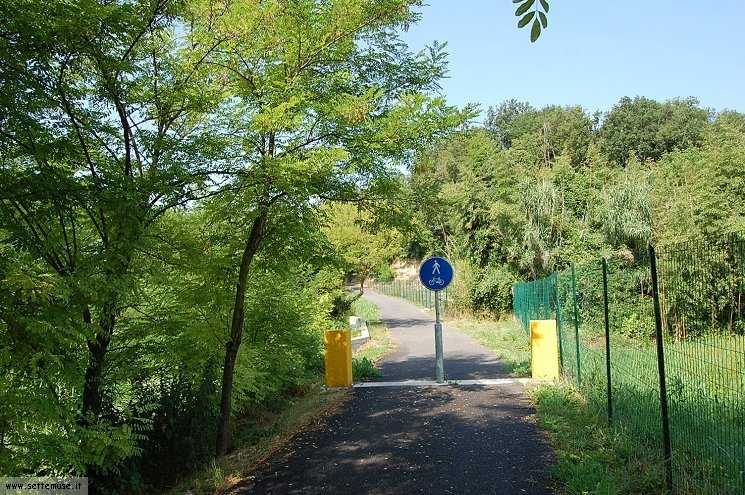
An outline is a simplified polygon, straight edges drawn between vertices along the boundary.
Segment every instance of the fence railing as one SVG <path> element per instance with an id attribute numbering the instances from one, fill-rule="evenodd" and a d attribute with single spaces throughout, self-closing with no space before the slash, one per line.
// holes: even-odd
<path id="1" fill-rule="evenodd" d="M 405 280 L 395 280 L 387 282 L 372 281 L 370 285 L 372 289 L 383 294 L 403 298 L 419 306 L 434 310 L 435 297 L 434 293 L 424 287 L 418 279 L 407 279 Z M 448 311 L 448 290 L 444 289 L 440 295 L 441 309 L 446 315 Z"/>
<path id="2" fill-rule="evenodd" d="M 530 319 L 557 319 L 561 372 L 587 397 L 589 406 L 603 410 L 613 427 L 626 429 L 638 440 L 640 448 L 648 448 L 659 453 L 659 460 L 665 469 L 668 490 L 682 493 L 745 494 L 745 317 L 745 240 L 733 237 L 725 241 L 688 243 L 649 250 L 646 256 L 633 262 L 617 259 L 577 265 L 535 281 L 516 284 L 513 288 L 514 314 L 526 328 Z"/>

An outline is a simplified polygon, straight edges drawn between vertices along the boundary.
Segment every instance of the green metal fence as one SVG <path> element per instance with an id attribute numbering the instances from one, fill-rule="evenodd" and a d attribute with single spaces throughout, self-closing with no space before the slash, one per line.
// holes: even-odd
<path id="1" fill-rule="evenodd" d="M 513 288 L 514 314 L 526 328 L 531 319 L 556 318 L 559 336 L 561 373 L 583 393 L 589 405 L 603 411 L 614 428 L 624 429 L 638 439 L 639 447 L 659 452 L 659 460 L 665 471 L 669 490 L 681 493 L 723 494 L 744 494 L 745 489 L 745 242 L 740 236 L 723 241 L 687 243 L 663 247 L 656 251 L 650 247 L 648 255 L 633 262 L 617 259 L 575 265 L 539 280 L 516 284 Z"/>
<path id="2" fill-rule="evenodd" d="M 371 285 L 372 289 L 378 292 L 391 296 L 403 298 L 419 306 L 434 310 L 435 296 L 433 292 L 425 288 L 418 279 L 409 279 L 407 280 L 397 280 L 386 282 L 373 281 Z M 440 298 L 441 304 L 441 308 L 446 315 L 448 311 L 448 290 L 446 289 L 441 292 Z"/>

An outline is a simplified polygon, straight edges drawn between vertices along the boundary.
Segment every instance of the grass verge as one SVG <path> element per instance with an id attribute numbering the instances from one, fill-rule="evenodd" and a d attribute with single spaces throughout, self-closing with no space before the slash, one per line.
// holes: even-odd
<path id="1" fill-rule="evenodd" d="M 351 306 L 352 314 L 361 318 L 368 322 L 378 322 L 380 318 L 379 308 L 372 302 L 362 297 L 360 297 L 353 302 Z"/>
<path id="2" fill-rule="evenodd" d="M 374 379 L 381 376 L 379 370 L 374 366 L 380 359 L 392 349 L 393 345 L 389 332 L 386 326 L 378 322 L 374 323 L 368 322 L 368 329 L 371 339 L 355 351 L 353 355 L 353 377 L 355 381 L 362 381 Z"/>
<path id="3" fill-rule="evenodd" d="M 582 395 L 568 383 L 543 384 L 530 392 L 537 411 L 537 423 L 548 433 L 556 458 L 556 463 L 552 469 L 553 476 L 558 481 L 560 493 L 583 495 L 664 494 L 664 471 L 661 463 L 659 445 L 650 446 L 643 444 L 637 437 L 621 428 L 608 428 L 605 411 L 589 405 Z M 510 373 L 515 376 L 530 376 L 530 349 L 525 331 L 513 320 L 497 321 L 465 317 L 448 319 L 448 323 L 470 336 L 492 351 L 510 367 Z"/>
<path id="4" fill-rule="evenodd" d="M 386 326 L 379 322 L 368 322 L 368 329 L 370 336 L 370 340 L 363 345 L 354 352 L 354 358 L 361 359 L 366 358 L 375 364 L 393 347 L 393 343 L 390 337 L 390 334 Z"/>
<path id="5" fill-rule="evenodd" d="M 447 319 L 447 323 L 473 338 L 481 344 L 489 349 L 506 365 L 511 376 L 522 377 L 530 375 L 530 350 L 527 335 L 517 322 L 511 319 L 496 321 L 486 319 L 464 318 Z"/>
<path id="6" fill-rule="evenodd" d="M 352 303 L 352 312 L 366 321 L 370 337 L 369 341 L 356 350 L 353 355 L 353 375 L 354 381 L 362 381 L 374 379 L 381 376 L 375 365 L 380 359 L 392 349 L 393 345 L 389 331 L 385 325 L 381 323 L 379 309 L 375 304 L 368 300 L 361 298 Z"/>
<path id="7" fill-rule="evenodd" d="M 240 445 L 229 454 L 213 461 L 191 477 L 165 493 L 169 495 L 180 495 L 186 493 L 193 495 L 208 495 L 221 493 L 247 476 L 258 466 L 291 440 L 295 435 L 316 424 L 327 416 L 338 410 L 349 396 L 349 392 L 345 390 L 323 390 L 319 382 L 310 387 L 304 395 L 294 399 L 287 408 L 273 416 L 265 418 L 261 425 L 251 425 L 251 429 L 261 429 L 258 441 Z M 236 432 L 236 437 L 240 436 L 240 432 Z M 256 432 L 252 431 L 254 438 Z"/>
<path id="8" fill-rule="evenodd" d="M 548 432 L 557 461 L 552 469 L 554 477 L 559 481 L 561 493 L 582 495 L 664 494 L 664 474 L 657 449 L 641 444 L 638 439 L 619 428 L 611 428 L 607 426 L 605 414 L 590 406 L 579 392 L 568 384 L 559 383 L 539 386 L 530 393 L 536 408 L 538 425 Z"/>

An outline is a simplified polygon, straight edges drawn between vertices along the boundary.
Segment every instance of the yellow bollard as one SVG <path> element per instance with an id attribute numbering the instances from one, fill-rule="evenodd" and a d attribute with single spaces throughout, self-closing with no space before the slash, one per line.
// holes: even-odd
<path id="1" fill-rule="evenodd" d="M 550 380 L 557 379 L 560 377 L 558 347 L 557 328 L 555 320 L 530 320 L 532 363 L 532 377 L 535 379 L 546 379 Z"/>
<path id="2" fill-rule="evenodd" d="M 351 333 L 349 330 L 327 330 L 324 335 L 325 353 L 325 382 L 327 387 L 351 387 L 353 383 L 352 372 L 352 356 Z"/>

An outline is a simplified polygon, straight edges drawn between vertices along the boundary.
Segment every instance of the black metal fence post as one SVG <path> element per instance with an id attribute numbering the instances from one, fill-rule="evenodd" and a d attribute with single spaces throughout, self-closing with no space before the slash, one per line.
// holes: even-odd
<path id="1" fill-rule="evenodd" d="M 559 280 L 558 273 L 554 272 L 554 286 L 555 308 L 556 323 L 557 327 L 558 347 L 559 354 L 560 374 L 563 374 L 564 368 L 563 343 L 562 332 L 561 319 L 559 295 Z"/>
<path id="2" fill-rule="evenodd" d="M 612 382 L 611 379 L 611 348 L 610 341 L 609 318 L 608 286 L 607 273 L 607 261 L 604 257 L 602 261 L 603 287 L 604 309 L 605 348 L 607 388 L 607 412 L 609 425 L 611 425 L 613 420 Z"/>
<path id="3" fill-rule="evenodd" d="M 648 247 L 650 262 L 654 308 L 656 339 L 656 344 L 660 390 L 660 403 L 662 426 L 664 460 L 666 477 L 666 484 L 668 493 L 672 493 L 673 489 L 672 468 L 672 457 L 666 384 L 664 350 L 661 313 L 659 295 L 656 256 L 653 245 L 650 243 Z"/>
<path id="4" fill-rule="evenodd" d="M 577 386 L 581 388 L 581 361 L 579 335 L 579 315 L 577 301 L 576 283 L 575 264 L 572 262 L 571 267 L 572 283 L 573 305 L 574 326 L 575 334 L 575 347 L 577 372 Z"/>

